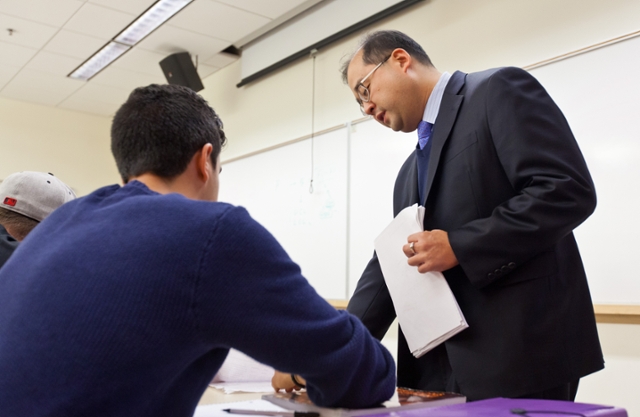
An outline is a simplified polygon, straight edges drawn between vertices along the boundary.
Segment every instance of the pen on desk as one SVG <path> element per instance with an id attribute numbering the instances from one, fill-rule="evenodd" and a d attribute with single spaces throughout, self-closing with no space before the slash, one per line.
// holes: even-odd
<path id="1" fill-rule="evenodd" d="M 237 409 L 224 409 L 223 411 L 233 414 L 256 415 L 272 416 L 295 417 L 318 417 L 321 415 L 317 412 L 310 412 L 290 411 L 286 410 L 280 411 L 263 411 L 259 410 Z"/>

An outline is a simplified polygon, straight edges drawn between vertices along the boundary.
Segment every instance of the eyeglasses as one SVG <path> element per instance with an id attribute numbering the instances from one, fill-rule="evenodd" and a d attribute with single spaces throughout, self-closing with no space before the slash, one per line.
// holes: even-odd
<path id="1" fill-rule="evenodd" d="M 389 59 L 391 55 L 389 55 L 381 62 L 377 65 L 357 84 L 356 89 L 359 98 L 358 103 L 359 103 L 361 112 L 366 115 L 364 108 L 364 103 L 369 102 L 370 100 L 370 93 L 369 88 L 364 85 L 364 82 L 371 77 L 376 70 L 381 66 Z"/>

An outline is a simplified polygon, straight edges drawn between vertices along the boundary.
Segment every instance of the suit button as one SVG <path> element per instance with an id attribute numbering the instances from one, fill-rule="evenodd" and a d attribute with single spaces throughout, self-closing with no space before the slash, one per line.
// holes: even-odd
<path id="1" fill-rule="evenodd" d="M 516 264 L 514 262 L 510 262 L 508 265 L 508 267 L 512 270 L 516 268 Z"/>
<path id="2" fill-rule="evenodd" d="M 492 273 L 488 273 L 487 277 L 490 279 L 493 279 L 494 278 L 494 274 Z"/>
<path id="3" fill-rule="evenodd" d="M 512 269 L 510 268 L 506 265 L 505 265 L 501 267 L 501 271 L 504 273 L 507 273 Z"/>
<path id="4" fill-rule="evenodd" d="M 500 277 L 504 274 L 503 273 L 500 269 L 496 269 L 494 272 L 494 273 L 496 277 Z"/>

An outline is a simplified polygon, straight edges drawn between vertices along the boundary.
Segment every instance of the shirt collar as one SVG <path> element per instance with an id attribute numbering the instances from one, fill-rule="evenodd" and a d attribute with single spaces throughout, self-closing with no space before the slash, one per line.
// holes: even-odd
<path id="1" fill-rule="evenodd" d="M 434 125 L 438 114 L 442 99 L 445 88 L 448 82 L 451 77 L 451 74 L 447 72 L 443 72 L 440 77 L 428 99 L 426 107 L 423 114 L 423 120 Z"/>

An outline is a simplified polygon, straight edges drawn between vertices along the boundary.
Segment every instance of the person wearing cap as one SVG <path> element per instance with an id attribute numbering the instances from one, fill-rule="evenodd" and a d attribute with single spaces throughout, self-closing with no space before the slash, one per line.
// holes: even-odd
<path id="1" fill-rule="evenodd" d="M 112 119 L 111 148 L 124 185 L 110 185 L 64 205 L 41 223 L 21 245 L 0 272 L 0 416 L 162 416 L 191 417 L 205 389 L 232 347 L 274 368 L 304 377 L 310 399 L 319 405 L 358 408 L 374 406 L 390 398 L 395 388 L 395 365 L 392 355 L 371 335 L 354 315 L 333 308 L 317 294 L 277 241 L 242 208 L 217 201 L 219 182 L 221 148 L 226 140 L 220 119 L 203 98 L 188 88 L 175 85 L 153 85 L 136 89 Z"/>
<path id="2" fill-rule="evenodd" d="M 77 197 L 70 187 L 50 173 L 24 171 L 10 175 L 0 183 L 0 223 L 15 240 L 21 241 L 43 220 L 56 209 L 65 203 Z"/>

